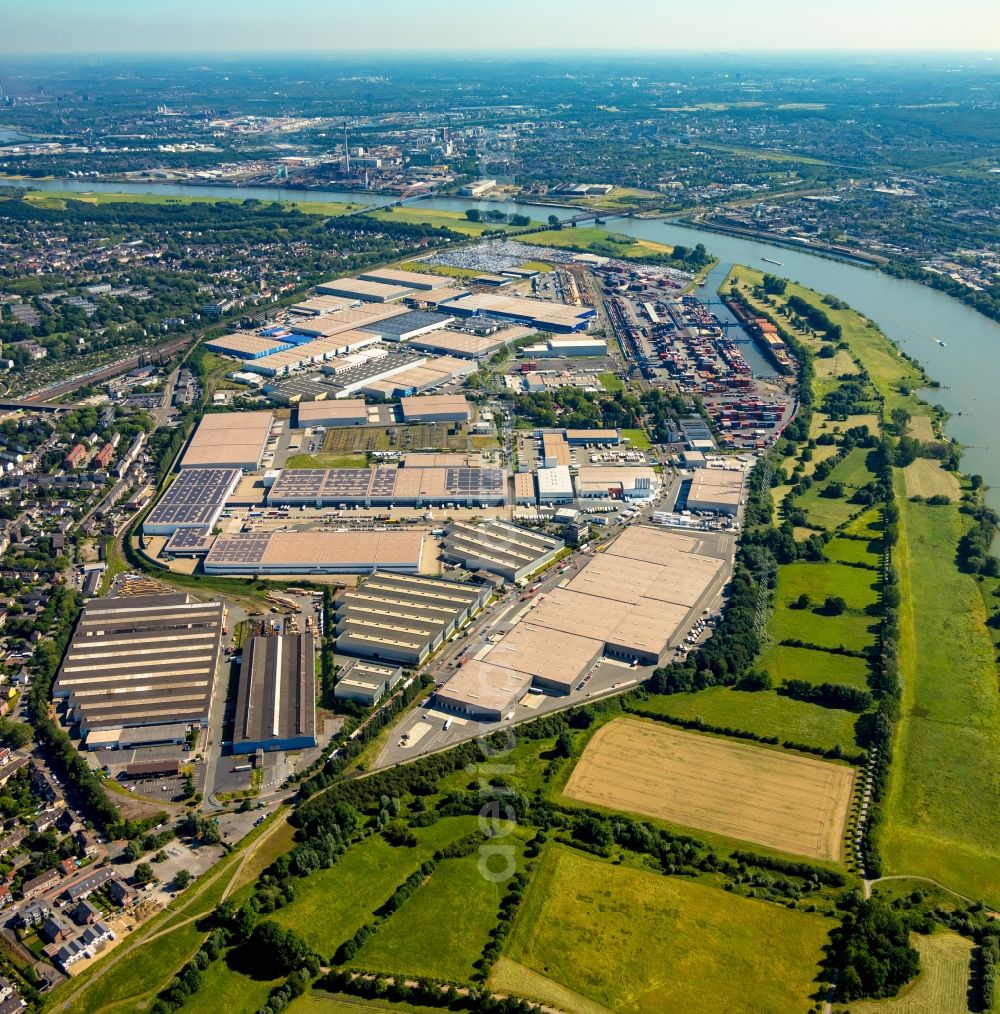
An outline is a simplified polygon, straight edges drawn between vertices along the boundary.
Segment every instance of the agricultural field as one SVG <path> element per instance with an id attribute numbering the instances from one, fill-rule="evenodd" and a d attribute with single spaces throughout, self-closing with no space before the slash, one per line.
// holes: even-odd
<path id="1" fill-rule="evenodd" d="M 961 490 L 958 479 L 955 473 L 945 470 L 938 461 L 926 458 L 918 458 L 903 470 L 906 492 L 907 496 L 920 496 L 927 498 L 937 495 L 947 496 L 954 501 L 960 500 Z"/>
<path id="2" fill-rule="evenodd" d="M 286 928 L 295 929 L 315 951 L 328 959 L 344 941 L 354 934 L 389 897 L 398 886 L 441 846 L 475 829 L 475 818 L 445 818 L 428 829 L 418 829 L 419 845 L 413 848 L 391 846 L 380 836 L 374 836 L 348 850 L 334 867 L 315 872 L 297 884 L 295 901 L 273 913 L 272 918 Z"/>
<path id="3" fill-rule="evenodd" d="M 727 687 L 713 687 L 695 693 L 651 696 L 641 706 L 643 710 L 689 720 L 699 718 L 706 723 L 753 733 L 760 736 L 776 735 L 780 739 L 826 749 L 840 746 L 849 754 L 856 740 L 855 727 L 857 716 L 853 713 L 779 695 L 774 691 L 742 691 Z"/>
<path id="4" fill-rule="evenodd" d="M 920 954 L 921 972 L 916 979 L 905 987 L 896 998 L 878 1001 L 853 1001 L 850 1006 L 851 1014 L 965 1014 L 969 1011 L 968 996 L 972 943 L 958 934 L 943 932 L 928 936 L 915 935 L 911 940 Z"/>
<path id="5" fill-rule="evenodd" d="M 759 664 L 771 677 L 776 686 L 783 680 L 803 679 L 816 684 L 827 682 L 844 684 L 861 689 L 867 688 L 869 668 L 865 659 L 835 653 L 775 644 L 771 644 L 761 656 Z"/>
<path id="6" fill-rule="evenodd" d="M 577 801 L 649 816 L 817 859 L 838 861 L 853 785 L 853 770 L 847 766 L 748 744 L 680 730 L 630 717 L 609 722 L 594 734 L 572 772 L 563 795 Z"/>
<path id="7" fill-rule="evenodd" d="M 441 861 L 428 879 L 365 944 L 352 961 L 353 966 L 374 971 L 399 971 L 415 977 L 425 976 L 450 981 L 468 981 L 497 921 L 500 902 L 506 892 L 505 883 L 487 879 L 479 869 L 479 852 L 469 856 Z M 515 842 L 520 853 L 521 838 Z"/>
<path id="8" fill-rule="evenodd" d="M 908 434 L 921 442 L 931 442 L 937 439 L 934 432 L 933 421 L 931 417 L 927 415 L 914 415 L 910 420 L 907 427 Z"/>
<path id="9" fill-rule="evenodd" d="M 637 240 L 596 227 L 565 228 L 532 233 L 518 238 L 528 244 L 560 248 L 577 248 L 586 250 L 595 245 L 606 250 L 607 245 L 614 245 L 616 256 L 626 259 L 640 260 L 650 255 L 670 256 L 674 250 L 672 246 L 648 240 Z"/>
<path id="10" fill-rule="evenodd" d="M 994 762 L 1000 751 L 1000 707 L 993 642 L 985 625 L 986 611 L 975 579 L 956 570 L 954 553 L 965 522 L 957 507 L 933 507 L 901 500 L 901 540 L 896 556 L 902 592 L 900 656 L 903 696 L 887 796 L 881 846 L 887 872 L 928 876 L 968 896 L 1000 905 L 1000 853 L 995 816 L 1000 812 L 1000 785 Z"/>
<path id="11" fill-rule="evenodd" d="M 858 652 L 874 642 L 871 629 L 877 621 L 873 608 L 878 599 L 874 585 L 878 576 L 870 570 L 833 563 L 798 562 L 779 567 L 773 610 L 768 627 L 769 638 L 775 643 L 790 639 L 832 648 L 842 646 Z M 827 597 L 842 598 L 848 609 L 839 615 L 830 615 L 823 610 Z M 803 594 L 809 596 L 809 604 L 804 608 L 793 608 Z"/>
<path id="12" fill-rule="evenodd" d="M 488 984 L 497 991 L 514 990 L 536 1000 L 584 1014 L 653 1012 L 698 1014 L 734 1009 L 754 1014 L 799 1014 L 808 1007 L 823 946 L 831 923 L 824 918 L 738 897 L 711 887 L 602 862 L 559 845 L 549 845 L 540 856 L 512 932 L 505 961 L 499 962 Z M 575 1005 L 573 994 L 583 995 L 591 1003 Z"/>

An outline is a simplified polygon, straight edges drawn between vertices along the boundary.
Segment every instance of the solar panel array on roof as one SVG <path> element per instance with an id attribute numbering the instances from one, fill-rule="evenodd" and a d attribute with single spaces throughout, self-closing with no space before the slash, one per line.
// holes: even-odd
<path id="1" fill-rule="evenodd" d="M 211 527 L 200 527 L 178 528 L 164 545 L 163 552 L 167 554 L 188 555 L 193 556 L 207 553 L 214 541 Z"/>
<path id="2" fill-rule="evenodd" d="M 232 493 L 238 483 L 242 473 L 239 468 L 183 468 L 144 522 L 142 531 L 147 535 L 171 535 L 181 528 L 211 528 L 217 522 L 227 499 Z"/>
<path id="3" fill-rule="evenodd" d="M 301 504 L 336 506 L 341 503 L 383 506 L 392 503 L 424 503 L 456 501 L 479 503 L 504 504 L 507 498 L 507 472 L 496 468 L 475 468 L 463 466 L 399 469 L 394 466 L 381 465 L 370 469 L 282 470 L 269 490 L 268 502 L 273 505 L 296 506 Z"/>

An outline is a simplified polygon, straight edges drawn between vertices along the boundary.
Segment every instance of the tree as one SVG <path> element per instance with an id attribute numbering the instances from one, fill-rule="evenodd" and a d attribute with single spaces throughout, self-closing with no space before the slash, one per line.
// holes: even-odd
<path id="1" fill-rule="evenodd" d="M 274 979 L 288 974 L 306 964 L 313 956 L 313 952 L 307 943 L 294 931 L 285 929 L 272 920 L 263 920 L 256 925 L 244 947 L 246 957 L 252 960 L 255 975 L 264 979 Z"/>
<path id="2" fill-rule="evenodd" d="M 466 219 L 471 222 L 481 222 L 481 213 L 479 209 L 474 208 L 470 208 L 465 211 Z"/>
<path id="3" fill-rule="evenodd" d="M 568 730 L 563 730 L 556 739 L 555 746 L 555 752 L 556 756 L 566 758 L 571 757 L 573 753 L 574 743 L 573 737 Z"/>
<path id="4" fill-rule="evenodd" d="M 173 881 L 175 888 L 179 891 L 184 890 L 189 884 L 193 878 L 191 873 L 183 868 L 175 876 Z"/>
<path id="5" fill-rule="evenodd" d="M 549 214 L 547 221 L 551 229 L 557 230 L 561 229 L 562 225 L 561 221 L 556 214 Z"/>
<path id="6" fill-rule="evenodd" d="M 136 884 L 141 885 L 147 884 L 156 879 L 152 866 L 148 863 L 140 863 L 136 868 L 133 878 Z"/>
<path id="7" fill-rule="evenodd" d="M 131 862 L 137 862 L 144 855 L 144 850 L 140 842 L 136 840 L 131 840 L 126 846 L 124 852 L 125 857 Z"/>
<path id="8" fill-rule="evenodd" d="M 919 970 L 919 954 L 909 943 L 909 930 L 888 904 L 876 898 L 860 901 L 855 913 L 845 918 L 843 925 L 832 933 L 835 958 L 840 969 L 837 991 L 839 1001 L 850 1001 L 864 997 L 883 998 L 894 996 Z"/>
<path id="9" fill-rule="evenodd" d="M 823 612 L 828 615 L 833 616 L 843 615 L 847 608 L 847 603 L 841 596 L 828 596 L 825 600 L 823 606 Z"/>

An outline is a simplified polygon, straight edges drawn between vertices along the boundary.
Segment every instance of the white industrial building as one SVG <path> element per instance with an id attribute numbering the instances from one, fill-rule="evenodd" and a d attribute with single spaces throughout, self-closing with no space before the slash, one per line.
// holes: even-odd
<path id="1" fill-rule="evenodd" d="M 603 339 L 575 336 L 563 338 L 552 338 L 543 343 L 524 347 L 518 351 L 519 357 L 530 359 L 551 358 L 562 358 L 604 356 L 608 354 L 607 343 Z"/>
<path id="2" fill-rule="evenodd" d="M 572 503 L 575 498 L 573 482 L 569 467 L 564 464 L 549 468 L 538 468 L 537 473 L 537 498 L 539 504 L 561 504 Z"/>

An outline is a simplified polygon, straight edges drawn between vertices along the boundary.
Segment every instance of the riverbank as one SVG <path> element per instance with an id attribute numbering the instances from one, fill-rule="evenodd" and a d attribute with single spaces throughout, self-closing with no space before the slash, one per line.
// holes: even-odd
<path id="1" fill-rule="evenodd" d="M 1000 846 L 996 834 L 996 814 L 1000 812 L 1000 697 L 997 693 L 996 647 L 989 627 L 987 601 L 997 602 L 1000 578 L 978 578 L 959 569 L 955 550 L 972 523 L 956 498 L 934 503 L 918 492 L 912 467 L 893 469 L 899 535 L 892 555 L 899 577 L 899 633 L 898 666 L 901 695 L 878 837 L 884 873 L 927 876 L 968 897 L 982 897 L 993 906 L 1000 904 Z M 928 378 L 888 338 L 850 307 L 833 307 L 814 291 L 790 283 L 784 295 L 771 297 L 771 314 L 778 313 L 794 295 L 822 309 L 842 330 L 843 341 L 883 398 L 882 419 L 890 420 L 894 409 L 910 415 L 907 432 L 928 445 L 940 424 L 937 411 L 914 393 Z M 939 474 L 938 494 L 949 487 L 970 504 L 981 497 L 962 473 L 946 473 L 937 459 L 922 458 L 921 483 Z M 762 283 L 763 272 L 739 266 L 733 272 L 745 292 Z M 817 371 L 818 392 L 824 391 L 824 381 Z M 848 416 L 843 428 L 861 417 Z"/>

